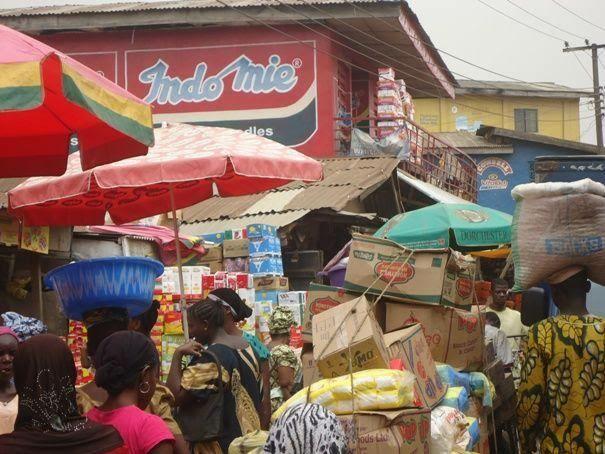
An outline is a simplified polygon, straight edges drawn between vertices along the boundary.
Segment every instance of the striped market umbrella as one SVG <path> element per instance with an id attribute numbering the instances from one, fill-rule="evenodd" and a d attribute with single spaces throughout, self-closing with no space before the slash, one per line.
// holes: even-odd
<path id="1" fill-rule="evenodd" d="M 149 146 L 153 145 L 153 126 L 150 106 L 96 72 L 47 45 L 0 24 L 0 178 L 38 176 L 54 176 L 63 174 L 66 169 L 70 146 L 79 148 L 82 169 L 88 169 L 127 158 L 146 154 Z"/>

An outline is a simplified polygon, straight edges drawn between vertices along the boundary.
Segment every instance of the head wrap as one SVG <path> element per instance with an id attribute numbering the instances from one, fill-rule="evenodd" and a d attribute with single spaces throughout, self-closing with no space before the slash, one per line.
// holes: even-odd
<path id="1" fill-rule="evenodd" d="M 150 339 L 141 333 L 130 331 L 120 331 L 111 335 L 101 342 L 95 354 L 94 363 L 96 367 L 95 382 L 98 386 L 104 389 L 111 395 L 116 395 L 136 383 L 137 378 L 142 370 L 147 366 L 155 366 L 159 363 L 156 347 Z"/>
<path id="2" fill-rule="evenodd" d="M 223 308 L 229 311 L 230 311 L 234 318 L 234 320 L 237 316 L 237 314 L 234 308 L 228 303 L 221 298 L 213 294 L 209 294 L 207 298 L 212 301 L 219 303 Z"/>
<path id="3" fill-rule="evenodd" d="M 250 317 L 252 315 L 253 311 L 242 299 L 237 292 L 229 288 L 223 288 L 219 289 L 216 289 L 211 292 L 209 296 L 217 297 L 225 303 L 229 305 L 233 314 L 234 321 L 239 322 Z"/>
<path id="4" fill-rule="evenodd" d="M 47 326 L 41 321 L 31 317 L 24 316 L 15 312 L 7 312 L 1 315 L 5 326 L 12 329 L 17 335 L 20 342 L 21 342 L 33 336 L 47 332 Z"/>
<path id="5" fill-rule="evenodd" d="M 330 454 L 344 454 L 347 450 L 345 434 L 341 425 L 334 413 L 317 404 L 304 404 L 289 408 L 279 417 L 271 427 L 263 452 L 271 454 L 277 453 L 302 454 L 323 453 Z"/>
<path id="6" fill-rule="evenodd" d="M 13 363 L 16 390 L 19 396 L 18 413 L 14 432 L 0 437 L 0 452 L 22 453 L 39 452 L 49 453 L 84 452 L 97 453 L 106 452 L 123 445 L 121 438 L 114 428 L 93 423 L 80 415 L 77 408 L 75 387 L 76 370 L 72 354 L 64 341 L 57 336 L 46 334 L 32 337 L 21 344 Z"/>
<path id="7" fill-rule="evenodd" d="M 5 335 L 9 335 L 13 337 L 14 337 L 17 342 L 20 342 L 19 336 L 10 328 L 5 326 L 0 326 L 0 336 Z"/>
<path id="8" fill-rule="evenodd" d="M 294 318 L 292 311 L 288 307 L 284 306 L 278 306 L 273 309 L 268 322 L 269 330 L 271 334 L 285 334 L 290 332 L 290 328 L 296 324 Z"/>

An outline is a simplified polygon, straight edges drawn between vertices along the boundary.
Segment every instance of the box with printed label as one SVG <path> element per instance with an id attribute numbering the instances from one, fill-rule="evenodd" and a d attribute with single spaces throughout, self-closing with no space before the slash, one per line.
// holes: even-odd
<path id="1" fill-rule="evenodd" d="M 422 409 L 402 409 L 391 411 L 364 411 L 349 415 L 339 415 L 338 417 L 346 434 L 349 450 L 366 454 L 407 454 L 412 453 L 425 454 L 429 453 L 429 449 L 431 434 L 431 423 L 430 408 Z M 354 439 L 357 433 L 357 440 Z"/>
<path id="2" fill-rule="evenodd" d="M 277 237 L 277 230 L 275 226 L 264 224 L 252 224 L 247 226 L 248 238 L 253 239 L 251 238 Z"/>
<path id="3" fill-rule="evenodd" d="M 415 391 L 415 396 L 421 407 L 433 408 L 441 401 L 447 390 L 447 386 L 442 381 L 438 373 L 430 350 L 420 324 L 416 324 L 406 328 L 385 334 L 384 339 L 391 361 L 392 369 L 395 362 L 400 361 L 403 369 L 412 372 L 416 376 Z"/>
<path id="4" fill-rule="evenodd" d="M 308 342 L 312 342 L 312 320 L 315 315 L 358 297 L 359 295 L 348 292 L 342 288 L 320 285 L 321 284 L 310 283 L 303 316 L 303 341 Z"/>
<path id="5" fill-rule="evenodd" d="M 230 258 L 245 257 L 249 256 L 249 239 L 234 239 L 232 240 L 225 240 L 223 243 L 223 258 Z"/>
<path id="6" fill-rule="evenodd" d="M 278 304 L 279 299 L 279 295 L 282 291 L 274 290 L 263 291 L 261 290 L 255 290 L 255 296 L 257 301 L 269 301 L 274 304 Z"/>
<path id="7" fill-rule="evenodd" d="M 224 257 L 223 256 L 223 247 L 221 243 L 217 245 L 210 245 L 212 246 L 205 245 L 204 247 L 207 251 L 205 255 L 200 258 L 200 260 L 205 262 L 222 261 Z"/>
<path id="8" fill-rule="evenodd" d="M 207 242 L 218 244 L 220 244 L 224 241 L 225 237 L 224 232 L 219 232 L 221 233 L 205 234 L 200 235 L 203 240 Z"/>
<path id="9" fill-rule="evenodd" d="M 347 374 L 352 366 L 352 372 L 370 369 L 389 369 L 389 363 L 388 353 L 384 343 L 383 334 L 365 297 L 363 296 L 318 314 L 313 319 L 312 324 L 314 351 L 314 357 L 324 378 L 331 378 Z M 349 360 L 350 352 L 353 357 Z"/>
<path id="10" fill-rule="evenodd" d="M 288 291 L 289 289 L 289 281 L 287 277 L 279 276 L 254 276 L 254 288 L 258 291 L 267 291 L 271 290 Z"/>
<path id="11" fill-rule="evenodd" d="M 281 255 L 281 247 L 280 240 L 276 237 L 264 237 L 260 238 L 250 239 L 249 250 L 250 256 L 268 255 Z"/>
<path id="12" fill-rule="evenodd" d="M 235 258 L 225 258 L 223 261 L 223 267 L 226 272 L 231 273 L 248 273 L 250 269 L 250 261 L 249 257 L 239 257 Z"/>
<path id="13" fill-rule="evenodd" d="M 284 292 L 279 294 L 278 301 L 279 304 L 299 304 L 303 305 L 306 303 L 307 295 L 307 291 L 292 291 L 288 292 Z"/>
<path id="14" fill-rule="evenodd" d="M 279 257 L 268 255 L 262 255 L 264 256 L 252 257 L 250 259 L 250 273 L 257 275 L 266 275 L 270 274 L 277 275 L 283 275 L 283 265 L 281 257 Z"/>
<path id="15" fill-rule="evenodd" d="M 385 319 L 385 332 L 391 332 L 416 323 L 420 323 L 434 360 L 441 363 L 446 363 L 459 370 L 474 371 L 481 370 L 483 365 L 484 339 L 480 318 L 477 314 L 450 307 L 431 307 L 423 305 L 390 302 L 386 302 Z M 383 306 L 381 301 L 379 307 Z"/>
<path id="16" fill-rule="evenodd" d="M 224 267 L 223 266 L 223 262 L 222 260 L 220 261 L 204 262 L 200 262 L 199 265 L 200 266 L 206 267 L 210 269 L 210 273 L 214 274 L 214 273 L 218 272 L 223 271 Z"/>

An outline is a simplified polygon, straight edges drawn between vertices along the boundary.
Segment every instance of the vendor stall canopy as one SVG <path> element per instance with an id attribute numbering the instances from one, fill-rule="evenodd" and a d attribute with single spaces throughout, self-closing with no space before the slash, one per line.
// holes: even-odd
<path id="1" fill-rule="evenodd" d="M 427 207 L 398 215 L 388 221 L 374 236 L 388 239 L 413 249 L 439 249 L 451 247 L 456 250 L 467 251 L 485 249 L 492 246 L 511 243 L 511 231 L 512 217 L 505 213 L 471 203 L 455 204 L 438 203 Z"/>
<path id="2" fill-rule="evenodd" d="M 151 107 L 125 90 L 94 71 L 55 49 L 28 36 L 0 24 L 0 178 L 16 177 L 62 175 L 65 171 L 70 150 L 80 149 L 81 167 L 86 170 L 101 165 L 127 158 L 146 154 L 148 148 L 154 141 Z"/>

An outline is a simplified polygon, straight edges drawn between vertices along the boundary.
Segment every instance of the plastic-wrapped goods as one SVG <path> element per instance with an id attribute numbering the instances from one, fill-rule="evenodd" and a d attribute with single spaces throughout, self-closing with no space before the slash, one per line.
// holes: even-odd
<path id="1" fill-rule="evenodd" d="M 451 407 L 439 406 L 432 410 L 431 415 L 431 431 L 430 454 L 440 454 L 456 452 L 464 452 L 471 441 L 471 437 L 468 430 L 468 424 L 466 416 L 459 411 Z"/>
<path id="2" fill-rule="evenodd" d="M 319 404 L 339 415 L 350 414 L 354 411 L 372 411 L 396 409 L 408 406 L 413 406 L 415 376 L 407 371 L 384 369 L 371 369 L 353 373 L 354 403 L 352 399 L 351 386 L 351 375 L 346 375 L 330 379 L 321 380 L 311 385 L 310 389 L 304 388 L 289 399 L 272 416 L 272 420 L 276 419 L 289 407 L 309 402 Z"/>
<path id="3" fill-rule="evenodd" d="M 512 194 L 517 204 L 513 220 L 512 235 L 512 242 L 515 276 L 515 290 L 526 289 L 545 281 L 553 274 L 570 266 L 579 265 L 587 268 L 590 280 L 605 286 L 605 185 L 587 179 L 569 183 L 535 183 L 520 185 L 513 189 Z"/>
<path id="4" fill-rule="evenodd" d="M 229 446 L 228 450 L 228 454 L 250 454 L 254 452 L 261 452 L 264 446 L 268 437 L 268 432 L 259 430 L 257 430 L 240 437 L 234 439 Z M 256 451 L 260 449 L 261 451 Z"/>
<path id="5" fill-rule="evenodd" d="M 469 450 L 476 446 L 479 442 L 480 438 L 480 429 L 478 420 L 476 418 L 467 416 L 466 418 L 468 426 L 468 431 L 471 439 L 467 448 Z"/>
<path id="6" fill-rule="evenodd" d="M 483 406 L 491 407 L 495 391 L 493 385 L 483 373 L 477 372 L 466 373 L 457 371 L 452 367 L 446 364 L 440 364 L 436 366 L 440 379 L 450 387 L 464 387 L 468 395 L 481 398 Z"/>
<path id="7" fill-rule="evenodd" d="M 449 387 L 440 405 L 449 407 L 454 408 L 464 413 L 466 413 L 469 407 L 469 395 L 467 391 L 464 387 Z"/>

